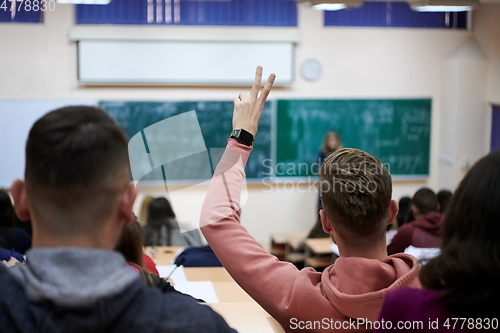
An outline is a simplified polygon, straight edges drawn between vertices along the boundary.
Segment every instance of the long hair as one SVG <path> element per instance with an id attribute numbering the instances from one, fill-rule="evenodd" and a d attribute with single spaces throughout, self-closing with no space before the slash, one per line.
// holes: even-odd
<path id="1" fill-rule="evenodd" d="M 325 135 L 322 147 L 322 152 L 325 156 L 332 152 L 337 150 L 342 149 L 342 144 L 340 134 L 336 131 L 328 131 Z M 337 142 L 337 147 L 333 150 L 328 146 L 328 142 L 331 137 L 335 137 L 335 138 Z"/>
<path id="2" fill-rule="evenodd" d="M 125 258 L 127 262 L 135 264 L 143 268 L 143 234 L 142 227 L 135 217 L 133 222 L 127 225 L 124 229 L 115 250 L 122 253 Z"/>
<path id="3" fill-rule="evenodd" d="M 498 301 L 500 297 L 500 234 L 500 150 L 485 156 L 474 165 L 466 175 L 453 195 L 446 212 L 443 224 L 443 240 L 441 254 L 425 265 L 420 272 L 420 279 L 424 288 L 440 290 L 438 299 L 451 314 L 463 316 L 481 316 L 495 312 L 498 316 Z"/>
<path id="4" fill-rule="evenodd" d="M 146 286 L 156 286 L 155 275 L 145 270 L 143 263 L 143 233 L 141 224 L 137 220 L 137 218 L 134 214 L 134 221 L 125 227 L 118 244 L 115 249 L 117 251 L 123 254 L 127 263 L 137 269 Z"/>
<path id="5" fill-rule="evenodd" d="M 176 216 L 169 201 L 163 197 L 159 197 L 150 201 L 148 208 L 148 214 L 144 231 L 144 243 L 146 246 L 155 245 L 161 245 L 162 241 L 164 240 L 161 234 L 163 228 L 165 229 L 166 233 L 165 245 L 171 245 L 171 236 L 172 230 L 175 226 L 174 225 Z"/>

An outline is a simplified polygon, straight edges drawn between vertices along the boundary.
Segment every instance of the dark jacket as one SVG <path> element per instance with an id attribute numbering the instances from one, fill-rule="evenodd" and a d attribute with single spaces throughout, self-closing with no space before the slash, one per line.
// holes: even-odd
<path id="1" fill-rule="evenodd" d="M 178 255 L 175 261 L 175 264 L 178 265 L 182 264 L 185 267 L 222 267 L 222 265 L 214 253 L 209 245 L 203 246 L 192 246 L 188 247 L 182 252 Z"/>
<path id="2" fill-rule="evenodd" d="M 110 251 L 69 248 L 63 249 L 42 249 L 38 248 L 27 252 L 27 264 L 8 268 L 0 266 L 0 332 L 66 333 L 87 332 L 97 333 L 112 332 L 144 333 L 149 332 L 233 332 L 221 317 L 208 306 L 200 305 L 190 297 L 176 292 L 161 291 L 155 288 L 145 287 L 137 272 L 127 267 L 123 258 L 117 253 Z"/>
<path id="3" fill-rule="evenodd" d="M 31 237 L 23 229 L 17 228 L 0 228 L 0 238 L 2 239 L 3 247 L 7 249 L 12 249 L 21 254 L 24 255 L 27 250 L 31 248 Z"/>
<path id="4" fill-rule="evenodd" d="M 427 248 L 436 248 L 441 246 L 441 237 L 442 215 L 439 213 L 430 213 L 421 219 L 405 224 L 399 228 L 396 234 L 387 248 L 388 254 L 390 255 L 401 252 L 411 245 L 416 247 Z"/>

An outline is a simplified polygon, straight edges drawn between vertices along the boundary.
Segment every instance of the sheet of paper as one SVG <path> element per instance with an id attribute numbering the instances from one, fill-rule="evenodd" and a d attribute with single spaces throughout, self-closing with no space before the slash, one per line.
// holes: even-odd
<path id="1" fill-rule="evenodd" d="M 339 251 L 338 247 L 335 243 L 331 243 L 333 244 L 330 244 L 330 250 L 335 254 L 338 256 L 339 256 Z"/>
<path id="2" fill-rule="evenodd" d="M 175 284 L 179 282 L 183 282 L 187 281 L 183 266 L 179 266 L 173 273 L 170 277 Z M 173 271 L 176 266 L 177 265 L 156 265 L 156 267 L 158 271 L 160 277 L 166 277 Z"/>
<path id="3" fill-rule="evenodd" d="M 185 281 L 180 283 L 175 282 L 174 287 L 177 290 L 181 292 L 192 296 L 195 298 L 204 300 L 207 303 L 219 303 L 219 301 L 213 285 L 211 281 L 197 281 L 195 282 Z"/>
<path id="4" fill-rule="evenodd" d="M 404 253 L 406 253 L 415 256 L 417 259 L 422 260 L 429 260 L 439 255 L 441 251 L 439 248 L 420 248 L 412 246 L 410 246 L 405 249 Z"/>
<path id="5" fill-rule="evenodd" d="M 392 241 L 393 238 L 397 232 L 397 230 L 390 230 L 386 232 L 386 245 L 389 245 Z"/>

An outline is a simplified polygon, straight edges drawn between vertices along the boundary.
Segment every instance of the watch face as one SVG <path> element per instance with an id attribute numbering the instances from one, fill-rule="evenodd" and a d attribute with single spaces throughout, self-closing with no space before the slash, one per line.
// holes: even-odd
<path id="1" fill-rule="evenodd" d="M 303 62 L 301 69 L 301 73 L 304 78 L 308 80 L 314 80 L 318 78 L 321 74 L 322 69 L 320 64 L 318 60 L 314 59 L 309 59 Z"/>

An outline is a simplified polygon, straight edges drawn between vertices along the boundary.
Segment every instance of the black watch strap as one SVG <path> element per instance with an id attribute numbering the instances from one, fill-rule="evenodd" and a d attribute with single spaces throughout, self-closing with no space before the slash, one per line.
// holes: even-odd
<path id="1" fill-rule="evenodd" d="M 239 141 L 239 142 L 248 146 L 253 146 L 254 142 L 254 138 L 253 134 L 252 134 L 247 131 L 243 129 L 234 129 L 231 133 L 230 138 L 234 138 Z"/>

